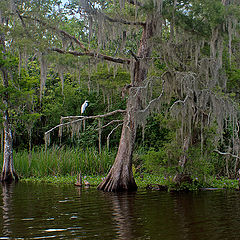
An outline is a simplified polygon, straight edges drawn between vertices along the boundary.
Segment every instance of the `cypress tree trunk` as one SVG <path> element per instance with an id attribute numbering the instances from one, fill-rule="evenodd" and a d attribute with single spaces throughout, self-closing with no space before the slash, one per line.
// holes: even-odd
<path id="1" fill-rule="evenodd" d="M 114 163 L 110 171 L 105 179 L 100 184 L 98 187 L 99 190 L 116 192 L 117 191 L 135 191 L 137 188 L 133 175 L 132 168 L 132 159 L 134 148 L 136 136 L 137 124 L 136 114 L 141 108 L 142 96 L 138 93 L 135 92 L 130 89 L 129 94 L 126 113 L 123 126 L 117 155 Z M 137 55 L 138 56 L 134 56 L 135 59 L 133 71 L 134 71 L 134 75 L 132 81 L 132 87 L 139 87 L 143 85 L 143 81 L 147 78 L 148 66 L 140 61 L 145 61 L 147 57 L 149 57 L 151 53 L 151 46 L 149 43 L 149 39 L 152 38 L 155 32 L 155 19 L 151 16 L 150 16 L 144 27 L 140 45 Z"/>
<path id="2" fill-rule="evenodd" d="M 3 97 L 3 101 L 5 109 L 3 113 L 3 117 L 4 135 L 4 153 L 3 166 L 1 176 L 1 181 L 8 182 L 16 181 L 18 180 L 18 176 L 15 172 L 13 164 L 13 157 L 12 138 L 12 134 L 10 125 L 8 109 L 8 105 L 9 97 L 7 92 L 5 92 Z M 1 66 L 0 64 L 0 70 L 2 74 L 2 76 L 3 84 L 4 88 L 8 88 L 8 76 L 7 71 L 3 63 Z M 1 54 L 3 54 L 3 59 L 5 58 L 4 53 L 5 55 L 5 41 L 4 34 L 0 32 L 0 46 L 2 51 Z"/>
<path id="3" fill-rule="evenodd" d="M 4 121 L 3 126 L 4 124 L 4 158 L 2 171 L 1 176 L 1 181 L 7 182 L 18 181 L 18 177 L 14 169 L 13 162 L 13 157 L 12 138 L 12 134 L 10 126 L 9 119 L 8 110 L 5 110 L 3 114 Z"/>
<path id="4" fill-rule="evenodd" d="M 173 179 L 173 182 L 180 184 L 185 181 L 191 181 L 189 176 L 184 173 L 184 170 L 188 160 L 187 155 L 187 153 L 189 149 L 191 137 L 189 134 L 184 138 L 183 145 L 183 151 L 179 159 L 178 164 L 179 169 L 180 167 L 180 172 L 177 172 Z"/>
<path id="5" fill-rule="evenodd" d="M 137 186 L 134 179 L 132 169 L 132 157 L 135 139 L 136 137 L 136 125 L 135 121 L 134 116 L 130 115 L 128 120 L 128 115 L 131 111 L 127 111 L 124 122 L 120 141 L 117 155 L 114 163 L 110 171 L 107 176 L 104 180 L 98 187 L 99 190 L 110 191 L 125 191 L 123 190 L 133 191 L 137 189 Z"/>

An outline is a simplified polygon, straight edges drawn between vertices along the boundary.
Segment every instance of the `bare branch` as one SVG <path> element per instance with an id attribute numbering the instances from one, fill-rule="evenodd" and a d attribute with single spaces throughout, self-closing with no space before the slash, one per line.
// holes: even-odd
<path id="1" fill-rule="evenodd" d="M 169 110 L 170 112 L 176 104 L 180 103 L 185 104 L 189 96 L 187 95 L 184 100 L 178 100 L 173 103 Z"/>
<path id="2" fill-rule="evenodd" d="M 65 117 L 61 117 L 61 122 L 63 120 L 67 120 L 68 118 L 68 120 L 82 118 L 86 116 L 67 116 Z"/>
<path id="3" fill-rule="evenodd" d="M 69 38 L 70 39 L 71 39 L 78 45 L 86 52 L 88 52 L 88 50 L 84 45 L 83 43 L 79 41 L 76 37 L 71 35 L 65 31 L 57 28 L 57 27 L 51 25 L 41 20 L 40 20 L 37 18 L 29 16 L 23 16 L 19 14 L 19 18 L 22 19 L 29 19 L 33 21 L 35 21 L 39 23 L 43 26 L 45 26 Z"/>
<path id="4" fill-rule="evenodd" d="M 139 111 L 140 114 L 144 113 L 149 112 L 151 108 L 153 108 L 156 103 L 159 102 L 159 101 L 162 97 L 164 93 L 164 87 L 165 81 L 163 80 L 162 86 L 162 90 L 160 95 L 156 98 L 152 100 L 151 100 L 145 109 Z"/>
<path id="5" fill-rule="evenodd" d="M 87 56 L 94 57 L 108 61 L 117 63 L 126 64 L 130 64 L 130 59 L 116 58 L 110 56 L 90 51 L 86 48 L 82 42 L 81 42 L 75 37 L 71 35 L 65 31 L 60 29 L 34 17 L 26 16 L 22 16 L 19 14 L 18 14 L 21 21 L 23 21 L 24 17 L 26 19 L 31 19 L 29 20 L 35 21 L 39 23 L 43 26 L 45 26 L 70 39 L 74 41 L 84 52 L 70 51 L 65 51 L 59 48 L 51 48 L 50 50 L 63 54 L 68 54 L 66 53 L 76 56 Z"/>
<path id="6" fill-rule="evenodd" d="M 75 123 L 89 119 L 93 119 L 102 118 L 106 117 L 111 116 L 118 113 L 124 113 L 127 111 L 125 110 L 118 109 L 118 110 L 113 111 L 105 114 L 93 116 L 89 116 L 83 117 L 80 119 L 79 119 L 72 121 L 60 124 L 54 127 L 46 132 L 45 131 L 45 136 L 52 132 L 54 130 L 60 127 L 62 127 L 73 124 L 74 123 Z"/>
<path id="7" fill-rule="evenodd" d="M 240 159 L 240 157 L 236 155 L 234 155 L 230 153 L 226 152 L 228 153 L 222 152 L 218 151 L 220 150 L 215 149 L 214 151 L 220 154 L 221 155 L 229 155 L 234 158 Z"/>
<path id="8" fill-rule="evenodd" d="M 70 39 L 74 41 L 84 52 L 83 53 L 81 52 L 71 51 L 67 52 L 58 48 L 53 48 L 50 50 L 63 54 L 69 53 L 75 56 L 88 56 L 100 58 L 109 61 L 124 64 L 130 64 L 130 60 L 129 59 L 115 58 L 110 56 L 97 53 L 90 51 L 85 47 L 83 43 L 79 41 L 76 37 L 71 35 L 65 31 L 60 29 L 45 22 L 36 18 L 35 18 L 28 16 L 22 16 L 19 14 L 18 14 L 21 21 L 23 22 L 23 19 L 29 19 L 37 22 L 44 26 L 45 26 Z M 113 19 L 103 14 L 102 14 L 106 19 L 112 22 L 117 22 L 125 24 L 140 25 L 144 26 L 145 24 L 146 23 L 135 22 L 137 23 L 132 22 L 128 22 L 124 20 Z M 131 54 L 135 57 L 133 53 Z"/>
<path id="9" fill-rule="evenodd" d="M 112 121 L 108 123 L 100 128 L 96 129 L 97 132 L 99 130 L 105 128 L 110 125 L 114 123 L 121 122 L 123 122 L 123 120 L 112 120 Z"/>
<path id="10" fill-rule="evenodd" d="M 109 149 L 109 142 L 111 134 L 120 126 L 124 124 L 122 123 L 120 124 L 119 124 L 114 128 L 112 130 L 108 135 L 107 138 L 107 149 Z"/>
<path id="11" fill-rule="evenodd" d="M 105 18 L 110 22 L 117 23 L 119 23 L 127 25 L 141 26 L 145 26 L 147 24 L 144 22 L 137 22 L 127 21 L 123 19 L 118 19 L 112 18 L 106 15 L 107 14 L 102 14 L 104 17 Z"/>
<path id="12" fill-rule="evenodd" d="M 139 61 L 139 57 L 135 54 L 134 54 L 132 50 L 129 50 L 129 53 L 133 56 L 136 61 Z"/>
<path id="13" fill-rule="evenodd" d="M 134 96 L 132 97 L 136 97 L 136 96 L 139 92 L 140 90 L 147 89 L 148 86 L 151 81 L 152 81 L 153 77 L 149 78 L 150 79 L 146 82 L 145 86 L 134 87 L 134 86 L 131 87 L 131 91 L 137 89 L 137 90 Z M 156 78 L 158 78 L 157 76 Z"/>
<path id="14" fill-rule="evenodd" d="M 70 39 L 71 39 L 85 51 L 87 52 L 88 50 L 89 49 L 85 48 L 84 44 L 79 41 L 75 36 L 73 36 L 66 32 L 66 31 L 55 28 L 57 30 L 62 34 L 66 36 Z"/>
<path id="15" fill-rule="evenodd" d="M 90 51 L 86 52 L 69 51 L 65 51 L 61 49 L 57 48 L 52 48 L 48 50 L 50 50 L 55 51 L 62 54 L 70 54 L 76 56 L 88 56 L 95 57 L 100 59 L 104 59 L 104 60 L 113 62 L 123 64 L 130 64 L 130 60 L 129 59 L 115 58 L 107 55 L 99 54 L 101 53 L 89 52 Z"/>
<path id="16" fill-rule="evenodd" d="M 20 14 L 18 10 L 16 10 L 16 12 L 24 29 L 26 34 L 29 38 L 33 40 L 33 36 L 31 35 L 27 29 L 26 25 L 23 18 Z"/>

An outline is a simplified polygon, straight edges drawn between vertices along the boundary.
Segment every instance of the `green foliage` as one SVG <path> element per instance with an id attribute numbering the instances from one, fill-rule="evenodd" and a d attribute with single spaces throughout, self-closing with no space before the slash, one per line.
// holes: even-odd
<path id="1" fill-rule="evenodd" d="M 44 183 L 61 184 L 72 184 L 76 183 L 78 176 L 76 175 L 68 175 L 64 176 L 56 176 L 38 177 L 34 177 L 24 178 L 19 181 L 28 182 Z M 89 185 L 94 187 L 98 186 L 100 183 L 104 178 L 103 176 L 92 176 L 87 175 L 89 176 L 83 176 L 84 180 L 88 181 Z"/>
<path id="2" fill-rule="evenodd" d="M 223 177 L 219 178 L 217 178 L 213 176 L 211 178 L 210 176 L 207 180 L 208 185 L 212 187 L 219 188 L 228 189 L 239 190 L 239 180 L 233 179 L 235 180 L 231 179 L 228 179 Z"/>
<path id="3" fill-rule="evenodd" d="M 200 148 L 194 147 L 189 152 L 189 156 L 188 154 L 189 160 L 189 161 L 186 168 L 188 172 L 190 172 L 192 175 L 193 176 L 197 177 L 202 181 L 206 180 L 209 177 L 215 174 L 217 169 L 215 167 L 215 160 L 217 160 L 217 156 L 216 154 L 211 152 L 205 153 L 204 157 L 203 155 Z"/>
<path id="4" fill-rule="evenodd" d="M 181 149 L 179 149 L 179 145 L 174 147 L 173 143 L 169 144 L 166 144 L 164 147 L 157 151 L 152 148 L 137 156 L 138 163 L 137 164 L 135 159 L 134 164 L 142 166 L 141 167 L 140 172 L 145 172 L 155 174 L 159 174 L 164 176 L 168 176 L 173 175 L 176 173 L 176 168 L 178 161 L 178 159 L 181 153 Z"/>
<path id="5" fill-rule="evenodd" d="M 73 138 L 68 137 L 68 139 L 70 140 L 66 141 L 70 146 L 74 146 L 74 147 L 78 146 L 83 148 L 84 149 L 88 148 L 90 146 L 97 146 L 98 144 L 98 133 L 96 130 L 98 127 L 98 123 L 99 122 L 95 121 L 89 125 L 89 123 L 88 122 L 84 123 L 86 124 L 86 129 L 78 134 L 78 135 L 73 137 Z"/>
<path id="6" fill-rule="evenodd" d="M 240 75 L 240 69 L 235 67 L 230 67 L 232 68 L 227 71 L 229 79 L 229 80 L 227 84 L 229 91 L 233 92 L 232 93 L 231 97 L 235 97 L 237 93 L 237 95 L 238 99 L 239 97 L 238 89 L 240 88 L 240 81 L 239 83 Z"/>
<path id="7" fill-rule="evenodd" d="M 238 180 L 225 179 L 225 178 L 216 179 L 215 177 L 211 177 L 205 182 L 201 182 L 197 179 L 193 180 L 192 184 L 186 183 L 181 184 L 183 185 L 178 185 L 174 184 L 170 178 L 166 178 L 158 175 L 146 174 L 142 174 L 144 175 L 134 177 L 139 188 L 145 188 L 149 185 L 160 184 L 158 185 L 167 186 L 168 191 L 195 191 L 203 189 L 207 190 L 212 188 L 216 190 L 218 189 L 220 190 L 224 189 L 231 190 L 239 190 Z M 77 175 L 68 175 L 64 176 L 60 176 L 28 177 L 19 180 L 26 182 L 38 182 L 42 183 L 44 182 L 56 184 L 74 184 L 77 180 Z M 103 176 L 88 175 L 82 177 L 89 182 L 91 186 L 98 186 L 104 178 Z"/>
<path id="8" fill-rule="evenodd" d="M 196 16 L 202 19 L 211 26 L 211 30 L 212 29 L 220 24 L 221 24 L 224 22 L 225 12 L 225 8 L 223 4 L 219 0 L 205 1 L 203 2 L 199 0 L 195 0 L 194 2 L 193 0 L 193 5 L 192 10 Z"/>
<path id="9" fill-rule="evenodd" d="M 151 174 L 144 173 L 140 175 L 142 176 L 136 176 L 135 179 L 137 186 L 141 188 L 146 188 L 147 185 L 152 184 L 169 185 L 171 181 L 171 179 L 165 177 L 160 175 L 152 174 Z"/>
<path id="10" fill-rule="evenodd" d="M 116 89 L 121 89 L 125 84 L 129 84 L 130 82 L 130 75 L 126 70 L 121 67 L 112 67 L 109 69 L 106 64 L 98 64 L 96 71 L 93 72 L 91 76 L 91 80 L 96 84 L 99 84 L 100 86 L 101 87 L 108 90 L 109 91 L 118 88 Z"/>
<path id="11" fill-rule="evenodd" d="M 170 142 L 172 139 L 175 133 L 175 127 L 178 125 L 175 125 L 172 119 L 168 118 L 162 114 L 156 114 L 149 117 L 144 131 L 145 131 L 144 145 L 148 148 L 153 148 L 157 150 L 161 149 L 165 144 Z M 140 137 L 139 135 L 139 141 L 141 138 Z"/>
<path id="12" fill-rule="evenodd" d="M 121 99 L 120 92 L 121 86 L 125 84 L 129 79 L 129 75 L 121 68 L 117 69 L 114 79 L 113 69 L 108 70 L 106 65 L 101 65 L 91 74 L 91 83 L 93 87 L 92 91 L 88 91 L 85 86 L 79 86 L 79 85 L 73 75 L 67 74 L 64 75 L 65 81 L 63 94 L 60 81 L 57 75 L 55 75 L 49 80 L 48 85 L 43 98 L 41 111 L 42 115 L 41 120 L 44 124 L 40 129 L 46 131 L 59 124 L 61 116 L 81 116 L 81 106 L 86 99 L 90 102 L 83 115 L 89 116 L 101 114 L 117 109 L 125 109 L 125 101 Z M 78 135 L 71 138 L 71 134 L 67 131 L 65 131 L 60 144 L 66 144 L 70 146 L 79 146 L 84 148 L 90 146 L 98 146 L 98 133 L 96 130 L 98 127 L 98 121 L 88 120 L 84 122 L 86 126 L 85 131 L 81 131 Z M 111 126 L 102 132 L 103 146 L 106 141 L 107 135 L 111 130 Z M 58 143 L 57 131 L 55 131 L 51 138 L 51 143 Z M 98 91 L 97 84 L 100 84 L 101 88 L 106 89 L 103 91 Z M 102 124 L 111 120 L 111 118 L 109 118 L 105 120 L 104 119 Z M 117 142 L 116 138 L 112 138 Z M 82 78 L 84 79 L 84 74 Z"/>
<path id="13" fill-rule="evenodd" d="M 157 152 L 152 149 L 152 151 L 150 148 L 150 150 L 146 152 L 147 153 L 141 156 L 143 162 L 144 162 L 143 166 L 145 170 L 146 169 L 147 173 L 148 172 L 162 173 L 162 170 L 165 170 L 164 166 L 166 165 L 167 161 L 166 157 L 166 153 L 162 150 Z"/>

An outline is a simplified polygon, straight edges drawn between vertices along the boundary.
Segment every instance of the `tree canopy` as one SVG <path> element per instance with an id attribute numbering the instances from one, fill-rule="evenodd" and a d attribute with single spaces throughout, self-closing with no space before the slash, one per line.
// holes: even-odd
<path id="1" fill-rule="evenodd" d="M 44 93 L 47 97 L 49 74 L 56 73 L 61 83 L 61 91 L 63 95 L 68 73 L 90 92 L 94 89 L 102 89 L 104 100 L 108 102 L 108 108 L 92 116 L 64 116 L 61 122 L 46 132 L 46 139 L 49 143 L 50 132 L 58 128 L 62 136 L 62 127 L 69 126 L 72 134 L 79 133 L 87 119 L 98 119 L 98 128 L 99 140 L 106 123 L 99 119 L 111 116 L 116 113 L 124 113 L 118 120 L 109 119 L 115 124 L 121 121 L 121 125 L 114 125 L 113 129 L 123 126 L 118 151 L 115 162 L 110 172 L 99 188 L 106 191 L 132 190 L 136 189 L 132 171 L 132 158 L 138 127 L 145 129 L 149 115 L 155 113 L 161 113 L 174 119 L 180 124 L 175 135 L 181 146 L 181 152 L 178 157 L 179 171 L 184 171 L 189 158 L 190 149 L 199 145 L 202 159 L 210 152 L 206 146 L 209 136 L 209 129 L 216 129 L 211 137 L 212 150 L 219 154 L 232 156 L 235 160 L 235 174 L 238 168 L 239 140 L 239 108 L 238 103 L 239 53 L 239 28 L 240 4 L 234 0 L 208 0 L 204 1 L 194 0 L 149 0 L 145 1 L 137 0 L 102 1 L 98 0 L 72 0 L 65 3 L 58 1 L 14 1 L 4 0 L 0 3 L 1 9 L 1 31 L 5 33 L 8 51 L 18 58 L 19 81 L 29 76 L 29 65 L 36 61 L 39 65 L 40 80 L 39 103 L 40 108 L 44 103 Z M 121 104 L 120 108 L 111 109 L 111 99 L 121 91 L 126 105 L 126 110 Z M 31 129 L 32 124 L 41 116 L 32 112 L 31 119 L 26 121 L 27 128 Z M 99 79 L 98 71 L 102 68 L 103 80 Z"/>

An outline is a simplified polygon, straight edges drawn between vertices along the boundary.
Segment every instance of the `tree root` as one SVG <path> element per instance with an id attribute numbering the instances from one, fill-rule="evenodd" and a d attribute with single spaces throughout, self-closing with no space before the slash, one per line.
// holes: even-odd
<path id="1" fill-rule="evenodd" d="M 1 181 L 4 182 L 10 183 L 14 181 L 16 182 L 20 179 L 19 178 L 15 171 L 7 171 L 9 172 L 3 171 L 1 175 Z"/>
<path id="2" fill-rule="evenodd" d="M 97 189 L 100 190 L 108 192 L 114 192 L 131 191 L 135 191 L 137 190 L 137 186 L 133 177 L 124 177 L 120 175 L 121 176 L 115 176 L 110 172 L 106 178 L 100 183 Z"/>

